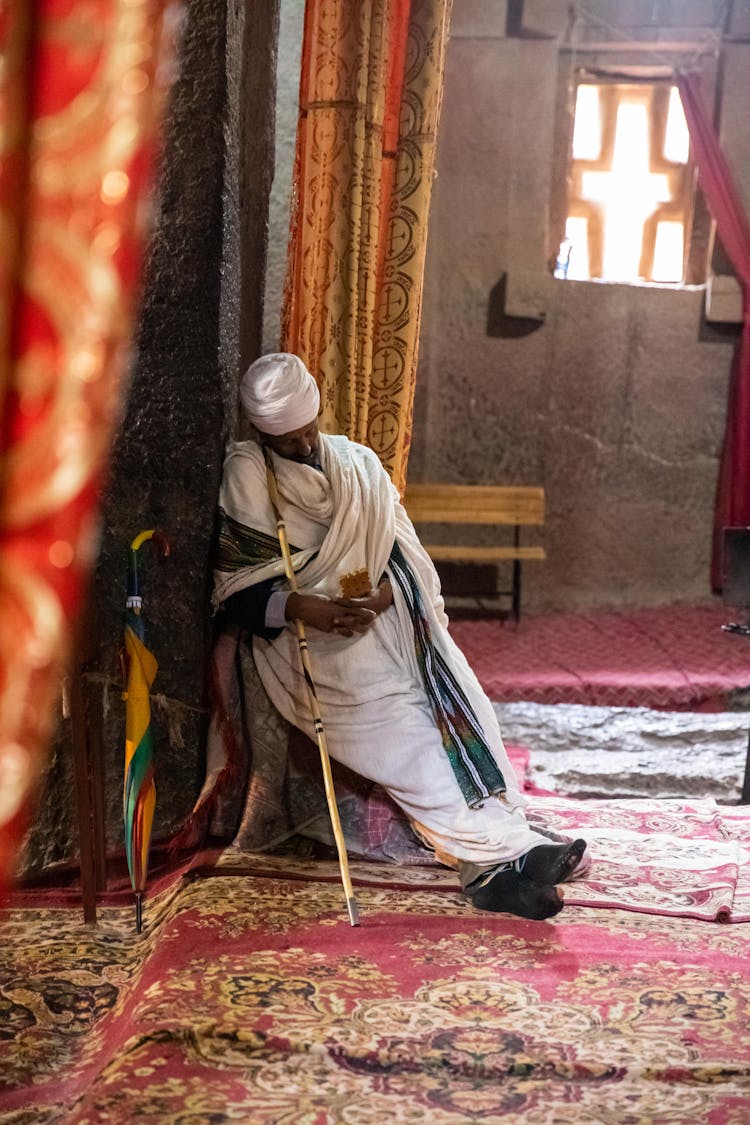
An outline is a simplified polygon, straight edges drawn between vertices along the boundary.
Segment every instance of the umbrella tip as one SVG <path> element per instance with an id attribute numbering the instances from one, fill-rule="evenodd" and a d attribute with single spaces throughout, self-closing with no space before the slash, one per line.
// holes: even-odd
<path id="1" fill-rule="evenodd" d="M 347 904 L 350 922 L 353 927 L 359 926 L 359 914 L 357 904 L 354 897 L 349 897 L 347 900 Z"/>
<path id="2" fill-rule="evenodd" d="M 142 931 L 142 892 L 135 892 L 136 920 L 136 932 L 140 934 Z"/>

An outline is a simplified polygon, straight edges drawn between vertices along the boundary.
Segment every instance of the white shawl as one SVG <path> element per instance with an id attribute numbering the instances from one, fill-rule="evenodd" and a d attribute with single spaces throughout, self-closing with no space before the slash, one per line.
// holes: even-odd
<path id="1" fill-rule="evenodd" d="M 432 639 L 458 683 L 508 786 L 502 801 L 488 800 L 481 809 L 469 809 L 458 787 L 431 710 L 415 647 L 413 622 L 398 582 L 391 578 L 394 601 L 366 633 L 349 638 L 309 628 L 307 635 L 313 673 L 331 755 L 385 787 L 406 812 L 454 855 L 477 861 L 504 853 L 513 858 L 524 850 L 529 830 L 519 810 L 525 803 L 506 755 L 494 711 L 461 652 L 450 637 L 437 574 L 376 454 L 342 436 L 321 436 L 319 446 L 322 471 L 272 454 L 282 511 L 301 592 L 339 597 L 341 576 L 366 567 L 374 587 L 389 568 L 389 558 L 395 539 L 416 581 Z M 230 446 L 219 502 L 229 520 L 271 539 L 276 537 L 276 521 L 269 501 L 263 452 L 254 441 Z M 315 737 L 294 624 L 290 622 L 272 641 L 254 637 L 253 652 L 260 679 L 274 706 L 287 720 Z M 214 600 L 217 605 L 233 593 L 274 575 L 284 576 L 279 557 L 258 565 L 216 570 Z"/>

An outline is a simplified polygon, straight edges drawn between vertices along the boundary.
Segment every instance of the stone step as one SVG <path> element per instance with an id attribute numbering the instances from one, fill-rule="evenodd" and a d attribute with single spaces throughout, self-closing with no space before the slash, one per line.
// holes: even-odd
<path id="1" fill-rule="evenodd" d="M 747 754 L 750 714 L 744 711 L 714 713 L 657 711 L 639 708 L 612 708 L 562 704 L 506 703 L 495 705 L 505 741 L 522 745 L 530 750 L 529 778 L 538 786 L 572 796 L 597 798 L 711 796 L 719 803 L 734 803 L 739 799 Z"/>

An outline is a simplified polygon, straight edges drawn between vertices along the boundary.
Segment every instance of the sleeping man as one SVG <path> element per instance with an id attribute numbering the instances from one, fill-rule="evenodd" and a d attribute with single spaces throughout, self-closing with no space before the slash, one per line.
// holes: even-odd
<path id="1" fill-rule="evenodd" d="M 319 393 L 315 381 L 298 356 L 280 352 L 259 358 L 245 373 L 239 390 L 243 408 L 258 437 L 229 446 L 220 495 L 220 532 L 213 601 L 251 637 L 256 666 L 267 695 L 284 718 L 315 738 L 294 623 L 299 618 L 306 627 L 313 673 L 331 756 L 384 788 L 405 813 L 415 833 L 444 863 L 458 871 L 463 891 L 475 907 L 541 919 L 557 914 L 564 904 L 560 885 L 580 869 L 586 846 L 582 839 L 556 845 L 529 825 L 492 705 L 448 631 L 438 577 L 378 457 L 364 445 L 318 432 Z M 274 470 L 299 590 L 289 592 L 267 485 L 266 456 Z"/>

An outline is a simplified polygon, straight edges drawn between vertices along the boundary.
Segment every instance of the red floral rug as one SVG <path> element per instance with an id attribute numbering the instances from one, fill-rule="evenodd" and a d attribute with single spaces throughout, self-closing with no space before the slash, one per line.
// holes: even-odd
<path id="1" fill-rule="evenodd" d="M 146 905 L 144 934 L 135 934 L 132 904 L 102 908 L 96 930 L 83 928 L 78 911 L 27 906 L 1 912 L 0 1023 L 0 1122 L 67 1122 L 87 1125 L 147 1120 L 178 1125 L 235 1121 L 281 1125 L 440 1125 L 553 1122 L 745 1125 L 750 1087 L 750 925 L 750 882 L 746 874 L 750 843 L 750 810 L 702 801 L 573 802 L 556 797 L 533 797 L 529 816 L 588 837 L 594 861 L 584 879 L 568 885 L 565 910 L 543 924 L 475 911 L 463 901 L 452 871 L 354 861 L 351 866 L 362 924 L 349 926 L 336 863 L 242 853 L 231 848 L 161 882 Z"/>
<path id="2" fill-rule="evenodd" d="M 354 930 L 347 921 L 339 885 L 318 880 L 209 873 L 180 881 L 149 904 L 146 933 L 134 935 L 131 910 L 109 908 L 95 933 L 74 924 L 68 911 L 9 911 L 3 925 L 2 1040 L 0 1120 L 18 1122 L 114 1123 L 147 1120 L 178 1125 L 235 1121 L 274 1125 L 522 1123 L 640 1122 L 745 1125 L 750 1087 L 750 980 L 748 975 L 749 927 L 571 906 L 551 922 L 535 923 L 470 910 L 457 893 L 425 884 L 407 890 L 385 885 L 357 888 L 364 923 Z"/>
<path id="3" fill-rule="evenodd" d="M 527 813 L 529 820 L 573 838 L 581 836 L 587 840 L 591 864 L 583 875 L 565 886 L 565 905 L 608 908 L 696 920 L 740 923 L 750 921 L 750 808 L 746 806 L 718 806 L 712 799 L 678 800 L 577 800 L 552 795 L 531 797 Z M 228 847 L 216 860 L 215 869 L 221 872 L 339 881 L 338 862 L 317 859 L 252 855 Z M 445 867 L 373 863 L 354 860 L 350 865 L 355 884 L 459 891 L 458 875 Z"/>
<path id="4" fill-rule="evenodd" d="M 750 639 L 723 632 L 720 625 L 731 620 L 731 612 L 720 605 L 679 606 L 623 612 L 594 612 L 574 614 L 523 615 L 518 626 L 499 620 L 453 620 L 451 633 L 463 650 L 489 697 L 497 701 L 523 701 L 611 706 L 635 706 L 668 709 L 724 708 L 733 691 L 750 687 Z"/>

